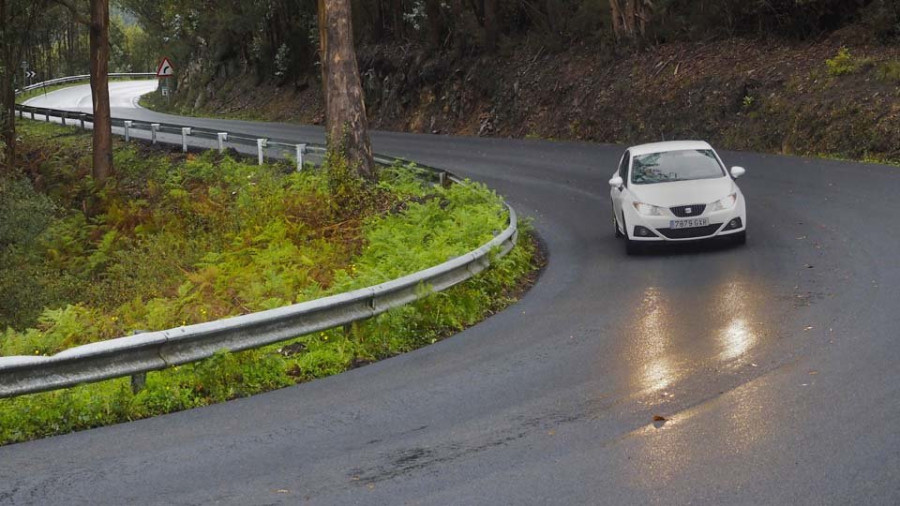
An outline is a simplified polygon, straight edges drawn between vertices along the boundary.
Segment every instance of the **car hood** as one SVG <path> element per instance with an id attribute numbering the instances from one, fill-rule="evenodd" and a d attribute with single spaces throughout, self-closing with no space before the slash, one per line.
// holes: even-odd
<path id="1" fill-rule="evenodd" d="M 650 184 L 643 185 L 633 184 L 629 188 L 638 201 L 662 207 L 668 207 L 697 204 L 709 204 L 736 191 L 736 186 L 731 178 L 727 177 L 720 178 Z"/>

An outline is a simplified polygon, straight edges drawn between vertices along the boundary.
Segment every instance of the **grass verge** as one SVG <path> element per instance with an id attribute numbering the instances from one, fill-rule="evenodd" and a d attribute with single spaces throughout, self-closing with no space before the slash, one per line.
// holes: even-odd
<path id="1" fill-rule="evenodd" d="M 89 136 L 59 126 L 22 122 L 21 177 L 0 180 L 0 324 L 0 355 L 50 354 L 74 345 L 125 335 L 137 329 L 155 330 L 285 305 L 386 281 L 436 264 L 477 247 L 505 226 L 506 218 L 499 197 L 479 183 L 442 188 L 422 183 L 405 167 L 383 168 L 378 186 L 363 188 L 337 162 L 322 170 L 291 171 L 287 164 L 259 167 L 213 153 L 198 156 L 174 154 L 139 146 L 117 145 L 115 158 L 118 174 L 116 182 L 98 189 L 87 176 L 90 162 Z M 148 374 L 146 389 L 133 394 L 127 377 L 63 390 L 0 400 L 0 445 L 142 418 L 236 398 L 326 376 L 427 345 L 475 323 L 512 302 L 535 270 L 535 247 L 526 230 L 516 248 L 481 275 L 461 285 L 344 329 L 335 329 L 242 353 L 221 353 L 206 361 Z"/>

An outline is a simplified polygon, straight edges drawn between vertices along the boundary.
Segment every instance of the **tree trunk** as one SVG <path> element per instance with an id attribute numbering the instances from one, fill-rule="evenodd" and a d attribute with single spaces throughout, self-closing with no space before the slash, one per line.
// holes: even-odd
<path id="1" fill-rule="evenodd" d="M 425 11 L 428 23 L 429 29 L 428 37 L 430 45 L 435 48 L 440 48 L 444 33 L 444 27 L 443 18 L 441 12 L 441 0 L 426 0 Z"/>
<path id="2" fill-rule="evenodd" d="M 96 183 L 103 183 L 113 172 L 111 119 L 108 84 L 109 49 L 109 0 L 91 0 L 90 49 L 91 87 L 93 106 L 93 167 L 92 174 Z"/>
<path id="3" fill-rule="evenodd" d="M 620 38 L 622 34 L 623 29 L 622 24 L 622 10 L 618 0 L 609 0 L 610 4 L 611 16 L 613 31 L 616 37 L 616 38 Z"/>
<path id="4" fill-rule="evenodd" d="M 651 0 L 635 0 L 638 2 L 637 17 L 638 24 L 641 37 L 646 36 L 646 29 L 652 13 L 651 10 L 653 5 Z"/>
<path id="5" fill-rule="evenodd" d="M 0 76 L 0 114 L 0 136 L 3 142 L 3 156 L 0 160 L 4 169 L 11 172 L 15 163 L 15 92 L 14 77 L 18 66 L 13 57 L 12 38 L 9 33 L 12 28 L 10 24 L 9 13 L 9 6 L 7 0 L 0 0 L 0 44 L 0 64 L 2 72 Z"/>
<path id="6" fill-rule="evenodd" d="M 15 114 L 15 98 L 14 87 L 11 76 L 3 76 L 0 86 L 0 93 L 2 93 L 2 112 L 0 112 L 0 118 L 2 118 L 2 136 L 4 145 L 2 161 L 7 171 L 12 171 L 15 163 L 16 141 Z"/>
<path id="7" fill-rule="evenodd" d="M 638 35 L 643 36 L 646 31 L 646 27 L 651 14 L 652 2 L 648 0 L 610 0 L 611 14 L 613 29 L 617 39 L 627 38 L 632 39 Z"/>
<path id="8" fill-rule="evenodd" d="M 372 23 L 372 34 L 373 42 L 378 43 L 382 41 L 384 34 L 384 23 L 383 0 L 373 0 Z"/>
<path id="9" fill-rule="evenodd" d="M 391 15 L 390 19 L 391 33 L 394 41 L 399 41 L 403 39 L 405 35 L 405 22 L 403 18 L 404 9 L 403 0 L 389 0 L 389 6 L 388 10 Z"/>
<path id="10" fill-rule="evenodd" d="M 485 47 L 487 51 L 492 52 L 496 49 L 497 41 L 497 25 L 496 14 L 497 0 L 484 0 L 483 9 L 484 7 L 484 24 L 483 26 L 485 38 Z"/>
<path id="11" fill-rule="evenodd" d="M 322 87 L 324 91 L 328 80 L 327 57 L 328 39 L 326 8 L 326 0 L 317 0 L 317 12 L 319 36 L 319 57 Z M 323 93 L 326 113 L 328 110 L 328 92 Z"/>
<path id="12" fill-rule="evenodd" d="M 357 172 L 367 179 L 375 179 L 373 155 L 369 138 L 366 113 L 353 39 L 350 5 L 350 0 L 327 0 L 324 7 L 325 21 L 320 27 L 325 26 L 325 41 L 323 65 L 327 65 L 327 74 L 323 84 L 326 98 L 326 131 L 329 151 L 339 150 Z"/>
<path id="13" fill-rule="evenodd" d="M 637 0 L 625 0 L 624 24 L 626 33 L 629 37 L 633 37 L 635 33 L 636 6 Z"/>

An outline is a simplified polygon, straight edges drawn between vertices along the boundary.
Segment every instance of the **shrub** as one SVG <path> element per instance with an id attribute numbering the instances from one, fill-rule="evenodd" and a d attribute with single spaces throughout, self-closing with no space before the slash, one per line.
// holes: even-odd
<path id="1" fill-rule="evenodd" d="M 828 74 L 835 77 L 854 73 L 872 66 L 874 62 L 869 58 L 857 59 L 852 56 L 846 47 L 841 47 L 835 57 L 830 59 L 826 59 L 826 65 Z"/>
<path id="2" fill-rule="evenodd" d="M 900 61 L 889 61 L 878 64 L 875 73 L 878 80 L 887 84 L 900 85 Z"/>

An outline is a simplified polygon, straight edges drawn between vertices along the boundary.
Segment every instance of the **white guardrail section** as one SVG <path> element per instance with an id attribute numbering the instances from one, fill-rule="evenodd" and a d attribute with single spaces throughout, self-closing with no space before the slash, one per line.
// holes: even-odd
<path id="1" fill-rule="evenodd" d="M 14 94 L 18 95 L 25 92 L 56 85 L 90 80 L 90 74 L 85 75 L 69 76 L 36 83 L 16 90 Z M 110 73 L 107 75 L 111 78 L 151 78 L 156 77 L 156 73 Z"/>
<path id="2" fill-rule="evenodd" d="M 475 250 L 428 269 L 371 287 L 270 310 L 199 324 L 117 338 L 72 348 L 51 356 L 22 356 L 0 357 L 0 398 L 51 390 L 118 377 L 132 376 L 132 387 L 142 384 L 146 372 L 206 359 L 221 350 L 238 351 L 256 348 L 366 319 L 458 284 L 486 269 L 494 258 L 505 256 L 515 245 L 518 234 L 516 212 L 506 203 L 509 225 L 491 240 Z M 257 148 L 261 160 L 265 154 L 286 158 L 297 155 L 299 170 L 304 154 L 322 157 L 325 146 L 263 139 L 244 134 L 170 124 L 154 124 L 113 118 L 113 125 L 130 138 L 137 137 L 187 148 L 186 136 L 205 139 L 207 147 L 225 149 L 226 144 L 247 153 Z M 91 115 L 17 105 L 20 116 L 65 122 L 67 118 L 79 118 L 82 126 L 93 119 Z M 440 183 L 462 181 L 446 171 L 416 164 Z M 411 162 L 377 154 L 376 161 L 384 164 Z"/>

